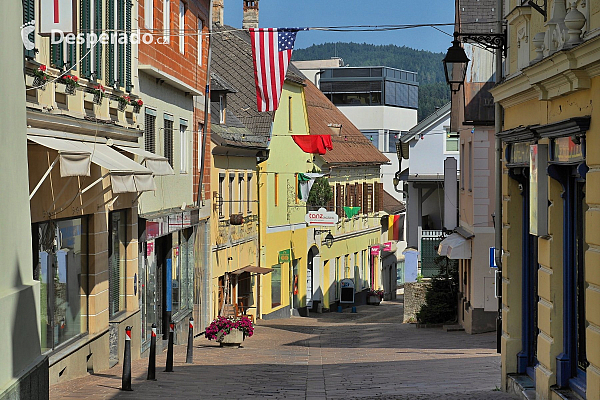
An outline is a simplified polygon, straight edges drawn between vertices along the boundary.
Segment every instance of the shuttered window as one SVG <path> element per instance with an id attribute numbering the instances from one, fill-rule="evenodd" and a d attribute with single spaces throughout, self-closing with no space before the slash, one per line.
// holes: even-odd
<path id="1" fill-rule="evenodd" d="M 80 10 L 81 14 L 80 19 L 80 29 L 82 34 L 86 35 L 91 32 L 92 28 L 92 21 L 91 2 L 92 0 L 80 0 Z M 86 39 L 86 41 L 80 45 L 81 63 L 81 76 L 89 79 L 91 75 L 92 52 L 90 52 L 89 44 Z"/>
<path id="2" fill-rule="evenodd" d="M 202 33 L 203 29 L 203 22 L 199 17 L 198 20 L 198 26 L 197 45 L 198 65 L 202 67 L 203 47 L 203 37 Z"/>
<path id="3" fill-rule="evenodd" d="M 166 157 L 172 168 L 173 166 L 173 121 L 171 116 L 169 120 L 169 116 L 165 115 L 164 124 L 164 157 Z"/>
<path id="4" fill-rule="evenodd" d="M 125 89 L 128 93 L 132 91 L 132 50 L 131 37 L 132 23 L 132 10 L 133 4 L 131 0 L 126 0 L 125 17 L 125 28 L 127 33 L 128 39 L 125 46 L 125 58 L 124 62 L 125 74 L 124 78 L 125 80 Z"/>
<path id="5" fill-rule="evenodd" d="M 98 38 L 103 32 L 103 25 L 102 21 L 103 17 L 103 0 L 95 0 L 94 17 L 94 30 Z M 94 49 L 95 55 L 93 72 L 96 79 L 102 79 L 103 75 L 102 72 L 102 68 L 103 46 L 99 43 L 97 43 Z"/>
<path id="6" fill-rule="evenodd" d="M 50 49 L 50 62 L 51 66 L 56 67 L 54 68 L 62 69 L 65 63 L 64 61 L 63 48 L 63 42 L 56 44 L 51 44 Z"/>
<path id="7" fill-rule="evenodd" d="M 363 185 L 359 183 L 356 183 L 356 195 L 357 199 L 356 206 L 360 207 L 361 209 L 361 213 L 364 213 L 363 204 L 363 189 L 362 191 Z"/>
<path id="8" fill-rule="evenodd" d="M 106 81 L 108 85 L 113 86 L 116 80 L 115 65 L 116 48 L 116 44 L 112 43 L 112 38 L 106 46 Z M 111 38 L 115 31 L 115 0 L 107 0 L 107 23 L 106 21 L 107 30 Z"/>
<path id="9" fill-rule="evenodd" d="M 67 65 L 66 65 L 68 69 L 72 71 L 76 69 L 77 59 L 77 45 L 75 44 L 69 44 L 71 45 L 67 45 L 67 59 L 66 61 Z"/>
<path id="10" fill-rule="evenodd" d="M 369 213 L 374 211 L 373 204 L 373 184 L 363 183 L 363 199 L 364 213 Z"/>
<path id="11" fill-rule="evenodd" d="M 118 86 L 121 88 L 125 86 L 125 68 L 126 54 L 125 56 L 126 46 L 124 42 L 123 44 L 123 40 L 118 40 L 117 47 L 117 75 L 116 79 L 118 82 Z M 117 0 L 117 27 L 119 34 L 120 38 L 126 28 L 125 23 L 125 0 Z"/>
<path id="12" fill-rule="evenodd" d="M 329 211 L 335 211 L 335 192 L 336 194 L 335 187 L 332 185 L 330 185 L 330 189 L 333 194 L 330 201 L 327 203 L 326 208 Z"/>
<path id="13" fill-rule="evenodd" d="M 156 118 L 155 114 L 151 113 L 150 110 L 146 109 L 145 118 L 144 132 L 145 146 L 145 150 L 154 153 L 156 152 L 156 140 L 155 135 Z"/>
<path id="14" fill-rule="evenodd" d="M 383 210 L 383 183 L 378 182 L 374 184 L 374 212 L 378 212 Z"/>
<path id="15" fill-rule="evenodd" d="M 125 309 L 126 305 L 126 246 L 127 242 L 126 237 L 126 210 L 116 211 L 110 213 L 109 222 L 109 231 L 110 235 L 109 246 L 109 313 L 111 317 Z"/>
<path id="16" fill-rule="evenodd" d="M 35 20 L 35 6 L 36 0 L 23 0 L 23 25 L 27 24 Z M 27 50 L 25 49 L 24 53 L 25 57 L 33 59 L 35 58 L 35 54 L 34 50 Z M 30 42 L 35 43 L 35 30 L 27 36 Z"/>

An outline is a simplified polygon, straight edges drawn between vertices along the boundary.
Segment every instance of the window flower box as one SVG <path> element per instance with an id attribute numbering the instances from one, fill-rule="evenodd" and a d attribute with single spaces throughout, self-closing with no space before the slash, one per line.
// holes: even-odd
<path id="1" fill-rule="evenodd" d="M 33 84 L 34 88 L 42 90 L 45 90 L 45 86 L 48 82 L 49 81 L 49 77 L 46 73 L 46 66 L 42 64 L 38 68 L 34 73 L 34 79 Z"/>
<path id="2" fill-rule="evenodd" d="M 130 103 L 133 107 L 133 112 L 135 113 L 139 113 L 141 108 L 143 104 L 143 101 L 140 99 L 134 99 L 136 100 L 131 100 Z"/>
<path id="3" fill-rule="evenodd" d="M 66 75 L 62 75 L 57 81 L 57 82 L 65 85 L 65 91 L 64 89 L 65 94 L 70 95 L 75 95 L 75 93 L 77 86 L 79 86 L 78 80 L 77 76 Z"/>
<path id="4" fill-rule="evenodd" d="M 99 105 L 101 105 L 104 97 L 105 95 L 105 87 L 102 85 L 97 85 L 92 89 L 93 97 L 93 103 Z"/>
<path id="5" fill-rule="evenodd" d="M 126 96 L 120 96 L 117 101 L 118 101 L 118 110 L 120 111 L 124 111 L 127 105 L 131 103 L 131 100 L 129 96 L 125 95 Z"/>

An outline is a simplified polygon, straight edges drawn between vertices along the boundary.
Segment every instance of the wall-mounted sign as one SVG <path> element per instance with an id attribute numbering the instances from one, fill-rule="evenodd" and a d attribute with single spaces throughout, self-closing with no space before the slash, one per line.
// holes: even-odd
<path id="1" fill-rule="evenodd" d="M 561 137 L 553 140 L 553 148 L 552 161 L 556 162 L 565 163 L 573 163 L 580 162 L 584 160 L 583 149 L 581 144 L 574 143 L 571 137 Z"/>
<path id="2" fill-rule="evenodd" d="M 529 164 L 529 155 L 531 142 L 521 142 L 519 143 L 514 143 L 510 145 L 510 157 L 509 164 Z"/>
<path id="3" fill-rule="evenodd" d="M 371 247 L 371 255 L 379 255 L 380 247 L 379 245 L 376 245 Z"/>
<path id="4" fill-rule="evenodd" d="M 53 30 L 62 32 L 63 34 L 68 33 L 75 33 L 75 26 L 74 21 L 76 20 L 75 16 L 76 4 L 73 0 L 40 0 L 40 7 L 39 18 L 40 20 L 39 31 L 41 35 L 49 35 Z"/>
<path id="5" fill-rule="evenodd" d="M 287 250 L 280 251 L 278 254 L 278 263 L 280 264 L 287 263 L 291 262 L 291 250 L 289 249 L 285 249 Z"/>
<path id="6" fill-rule="evenodd" d="M 529 230 L 530 234 L 538 236 L 547 236 L 548 218 L 548 177 L 546 172 L 548 164 L 548 145 L 542 144 L 530 145 L 530 166 L 529 190 L 530 202 L 530 223 Z"/>
<path id="7" fill-rule="evenodd" d="M 317 211 L 309 211 L 305 216 L 305 220 L 309 225 L 326 226 L 331 226 L 336 224 L 339 219 L 338 215 L 334 212 L 328 211 L 324 208 L 321 208 Z"/>
<path id="8" fill-rule="evenodd" d="M 383 245 L 383 251 L 387 252 L 391 252 L 392 250 L 392 242 L 385 242 Z"/>

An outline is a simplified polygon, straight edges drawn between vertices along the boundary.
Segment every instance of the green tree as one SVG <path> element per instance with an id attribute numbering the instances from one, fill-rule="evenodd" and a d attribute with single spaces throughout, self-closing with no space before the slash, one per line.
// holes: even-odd
<path id="1" fill-rule="evenodd" d="M 333 192 L 330 187 L 328 179 L 324 177 L 319 177 L 321 178 L 316 178 L 314 183 L 312 187 L 307 201 L 307 205 L 315 208 L 326 207 L 329 202 L 333 199 Z M 312 173 L 318 172 L 316 168 L 313 167 Z"/>
<path id="2" fill-rule="evenodd" d="M 450 260 L 446 257 L 439 256 L 435 258 L 435 262 L 440 268 L 439 273 L 432 278 L 431 283 L 426 292 L 425 298 L 426 302 L 417 314 L 417 320 L 421 323 L 443 323 L 455 321 L 457 317 L 458 295 L 458 263 L 454 260 Z"/>

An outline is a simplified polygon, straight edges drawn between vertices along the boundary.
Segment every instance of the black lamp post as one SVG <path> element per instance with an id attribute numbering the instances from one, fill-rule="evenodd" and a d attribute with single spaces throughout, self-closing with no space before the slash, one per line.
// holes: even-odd
<path id="1" fill-rule="evenodd" d="M 461 45 L 461 43 L 458 38 L 460 33 L 455 32 L 452 44 L 443 60 L 446 81 L 450 86 L 451 91 L 455 93 L 459 91 L 465 80 L 468 62 L 470 61 Z"/>

